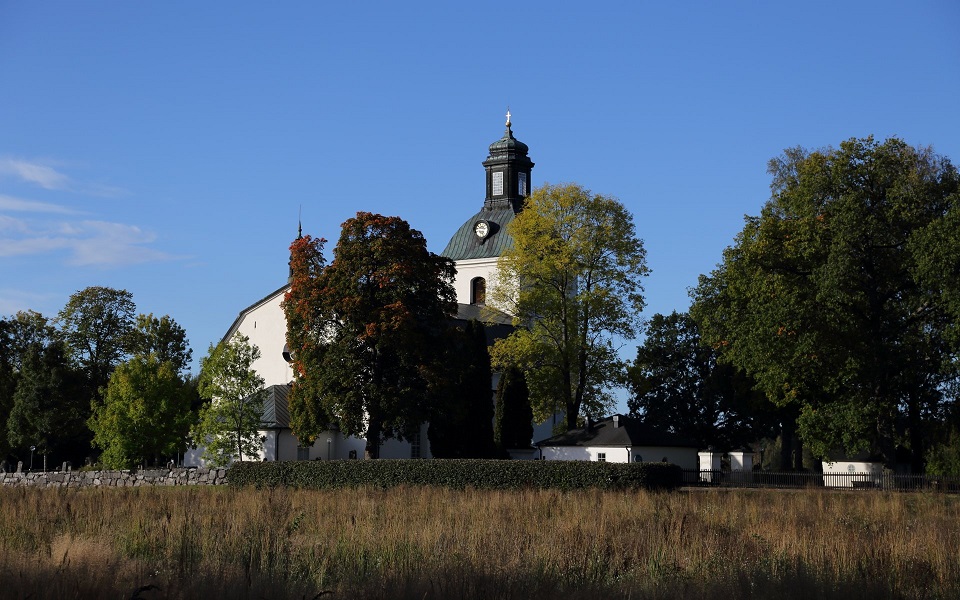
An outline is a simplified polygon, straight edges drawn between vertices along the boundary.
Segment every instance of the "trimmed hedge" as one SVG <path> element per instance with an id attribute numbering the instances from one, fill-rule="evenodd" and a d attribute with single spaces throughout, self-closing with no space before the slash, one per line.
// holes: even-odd
<path id="1" fill-rule="evenodd" d="M 657 490 L 675 489 L 682 484 L 682 469 L 677 465 L 665 463 L 618 463 L 575 461 L 538 461 L 462 459 L 398 460 L 355 460 L 236 463 L 226 471 L 227 484 L 238 487 L 253 486 L 259 488 L 284 486 L 308 489 L 333 489 L 365 486 L 387 488 L 401 485 L 434 486 L 461 489 L 470 487 L 478 489 L 515 489 L 530 488 L 571 490 L 591 488 L 610 490 L 640 489 Z"/>

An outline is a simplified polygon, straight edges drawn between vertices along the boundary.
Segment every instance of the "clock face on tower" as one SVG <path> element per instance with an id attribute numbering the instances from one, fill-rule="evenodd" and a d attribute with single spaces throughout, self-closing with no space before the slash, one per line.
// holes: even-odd
<path id="1" fill-rule="evenodd" d="M 475 233 L 479 239 L 483 240 L 489 235 L 490 231 L 490 227 L 488 223 L 484 221 L 478 221 L 475 225 L 474 229 Z"/>

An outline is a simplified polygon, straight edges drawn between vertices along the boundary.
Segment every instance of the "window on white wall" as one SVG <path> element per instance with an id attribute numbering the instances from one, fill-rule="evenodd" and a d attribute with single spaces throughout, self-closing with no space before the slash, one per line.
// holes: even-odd
<path id="1" fill-rule="evenodd" d="M 600 462 L 606 462 L 606 453 L 598 453 L 597 456 L 597 461 Z"/>
<path id="2" fill-rule="evenodd" d="M 411 458 L 421 458 L 421 434 L 418 430 L 411 440 Z"/>
<path id="3" fill-rule="evenodd" d="M 481 277 L 476 277 L 471 282 L 471 304 L 476 305 L 485 305 L 486 285 L 485 279 Z"/>

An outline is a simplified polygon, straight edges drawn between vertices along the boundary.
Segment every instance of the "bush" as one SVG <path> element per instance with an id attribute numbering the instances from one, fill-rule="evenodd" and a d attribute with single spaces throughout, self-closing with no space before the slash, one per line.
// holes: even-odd
<path id="1" fill-rule="evenodd" d="M 679 466 L 665 463 L 620 463 L 559 461 L 470 460 L 383 460 L 345 461 L 253 462 L 236 463 L 227 470 L 227 481 L 232 486 L 278 487 L 285 486 L 307 489 L 334 489 L 366 486 L 388 488 L 401 485 L 432 486 L 460 489 L 516 489 L 531 488 L 569 490 L 590 488 L 606 490 L 642 489 L 652 490 L 674 489 L 682 483 L 682 471 Z"/>

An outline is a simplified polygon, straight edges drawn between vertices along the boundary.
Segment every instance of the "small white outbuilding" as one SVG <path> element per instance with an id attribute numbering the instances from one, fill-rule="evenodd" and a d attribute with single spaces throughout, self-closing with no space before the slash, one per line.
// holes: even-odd
<path id="1" fill-rule="evenodd" d="M 606 419 L 596 422 L 588 422 L 585 427 L 572 430 L 535 443 L 543 460 L 568 460 L 614 462 L 666 462 L 675 464 L 686 470 L 697 470 L 699 466 L 698 449 L 695 441 L 654 428 L 635 419 L 619 415 L 614 415 Z"/>

